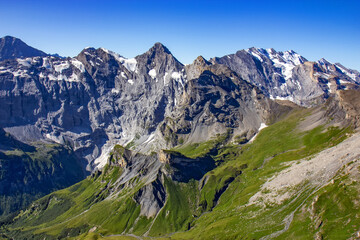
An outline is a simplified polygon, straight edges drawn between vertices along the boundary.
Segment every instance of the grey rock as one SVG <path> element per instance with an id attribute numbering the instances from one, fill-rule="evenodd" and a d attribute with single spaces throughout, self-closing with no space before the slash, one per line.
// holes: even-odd
<path id="1" fill-rule="evenodd" d="M 42 56 L 46 56 L 47 54 L 39 50 L 29 46 L 21 40 L 14 37 L 8 36 L 6 36 L 0 39 L 0 61 L 7 59 L 24 58 L 29 57 Z"/>
<path id="2" fill-rule="evenodd" d="M 213 58 L 210 62 L 223 64 L 227 66 L 244 79 L 256 85 L 263 91 L 265 95 L 273 99 L 284 100 L 289 100 L 303 106 L 314 106 L 319 102 L 319 98 L 326 99 L 337 90 L 358 88 L 360 83 L 360 75 L 357 71 L 348 69 L 339 64 L 333 64 L 323 59 L 316 62 L 309 62 L 303 57 L 293 51 L 278 52 L 273 49 L 252 48 L 239 51 L 235 54 L 231 54 L 220 58 Z"/>
<path id="3" fill-rule="evenodd" d="M 249 139 L 256 134 L 261 124 L 268 122 L 285 109 L 270 99 L 286 99 L 308 106 L 327 97 L 339 89 L 349 89 L 358 87 L 357 72 L 325 62 L 321 63 L 310 63 L 304 58 L 292 51 L 281 53 L 272 49 L 268 50 L 254 48 L 240 51 L 235 54 L 208 61 L 201 57 L 197 58 L 191 65 L 183 66 L 162 43 L 156 43 L 149 51 L 132 59 L 127 59 L 106 49 L 85 48 L 76 58 L 62 58 L 51 56 L 12 59 L 0 62 L 0 125 L 18 139 L 25 142 L 44 141 L 52 141 L 69 146 L 80 156 L 84 157 L 88 163 L 87 169 L 92 170 L 103 167 L 106 163 L 110 152 L 114 145 L 119 144 L 140 152 L 145 153 L 173 147 L 179 144 L 187 144 L 205 141 L 229 131 L 235 136 L 240 135 Z"/>

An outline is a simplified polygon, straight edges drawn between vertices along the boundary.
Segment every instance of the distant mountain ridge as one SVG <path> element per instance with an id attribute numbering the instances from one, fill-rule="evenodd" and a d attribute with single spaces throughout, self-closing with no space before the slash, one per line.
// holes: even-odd
<path id="1" fill-rule="evenodd" d="M 23 58 L 30 57 L 45 56 L 49 55 L 44 52 L 29 46 L 25 43 L 19 39 L 14 37 L 8 36 L 6 36 L 0 39 L 0 61 L 7 59 Z"/>
<path id="2" fill-rule="evenodd" d="M 272 99 L 289 100 L 298 104 L 306 106 L 316 105 L 318 98 L 326 98 L 339 89 L 349 89 L 358 88 L 360 81 L 360 73 L 355 70 L 348 69 L 337 63 L 333 64 L 324 59 L 314 62 L 307 61 L 307 59 L 293 51 L 278 52 L 272 49 L 252 48 L 241 50 L 237 52 L 220 58 L 214 58 L 210 61 L 214 63 L 224 64 L 237 73 L 244 79 L 258 86 L 266 95 Z"/>
<path id="3" fill-rule="evenodd" d="M 0 112 L 2 116 L 0 123 L 6 131 L 23 141 L 36 141 L 45 139 L 69 145 L 89 162 L 88 170 L 104 166 L 109 153 L 115 144 L 120 144 L 145 153 L 175 146 L 181 143 L 193 143 L 205 141 L 218 134 L 225 133 L 229 127 L 234 135 L 243 135 L 247 140 L 255 135 L 262 123 L 268 122 L 281 111 L 278 104 L 271 100 L 289 100 L 304 106 L 311 106 L 324 101 L 332 94 L 341 89 L 355 89 L 359 87 L 359 74 L 340 65 L 332 64 L 324 60 L 317 62 L 309 62 L 303 57 L 293 51 L 277 52 L 273 49 L 250 48 L 221 58 L 214 58 L 208 61 L 200 56 L 191 64 L 185 66 L 177 60 L 165 46 L 157 42 L 149 51 L 132 59 L 128 59 L 104 48 L 86 48 L 77 57 L 65 59 L 53 56 L 41 56 L 11 59 L 0 63 Z M 22 42 L 13 38 L 12 42 Z"/>

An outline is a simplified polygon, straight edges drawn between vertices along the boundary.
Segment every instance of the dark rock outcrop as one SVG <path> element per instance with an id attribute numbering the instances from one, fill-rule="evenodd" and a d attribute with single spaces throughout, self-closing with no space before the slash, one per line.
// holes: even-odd
<path id="1" fill-rule="evenodd" d="M 23 58 L 41 56 L 47 56 L 47 54 L 39 50 L 29 46 L 25 43 L 19 39 L 14 37 L 8 36 L 6 36 L 0 39 L 0 61 L 2 61 L 8 59 Z"/>

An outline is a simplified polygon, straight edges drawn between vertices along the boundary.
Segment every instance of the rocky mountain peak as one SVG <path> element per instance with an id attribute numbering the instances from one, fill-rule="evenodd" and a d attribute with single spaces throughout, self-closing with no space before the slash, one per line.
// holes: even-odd
<path id="1" fill-rule="evenodd" d="M 6 36 L 0 39 L 0 61 L 7 59 L 24 58 L 28 57 L 43 56 L 47 56 L 47 54 L 39 50 L 29 46 L 21 40 L 17 38 L 10 36 Z"/>
<path id="2" fill-rule="evenodd" d="M 172 54 L 167 47 L 162 44 L 163 43 L 157 42 L 156 42 L 153 47 L 149 49 L 149 52 L 164 53 L 168 54 Z"/>
<path id="3" fill-rule="evenodd" d="M 210 65 L 212 64 L 203 57 L 204 56 L 199 56 L 194 60 L 193 64 L 199 66 L 205 66 Z"/>
<path id="4" fill-rule="evenodd" d="M 142 59 L 146 59 L 146 63 L 150 64 L 149 63 L 165 61 L 165 60 L 177 62 L 177 63 L 182 65 L 172 54 L 168 49 L 168 48 L 161 43 L 159 42 L 157 42 L 145 53 L 141 55 L 136 57 L 137 58 Z"/>

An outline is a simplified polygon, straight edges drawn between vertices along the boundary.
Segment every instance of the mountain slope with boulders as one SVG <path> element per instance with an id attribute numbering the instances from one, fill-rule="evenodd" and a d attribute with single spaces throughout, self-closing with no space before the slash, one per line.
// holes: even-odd
<path id="1" fill-rule="evenodd" d="M 123 239 L 161 237 L 168 239 L 234 239 L 313 238 L 354 239 L 359 229 L 357 182 L 359 175 L 358 131 L 360 110 L 359 73 L 323 59 L 312 63 L 293 51 L 277 52 L 273 49 L 250 48 L 224 57 L 207 60 L 200 56 L 191 64 L 182 65 L 163 44 L 157 43 L 144 54 L 128 59 L 107 49 L 86 48 L 75 58 L 63 58 L 47 55 L 18 58 L 9 57 L 0 62 L 0 127 L 0 159 L 2 167 L 0 187 L 6 195 L 1 201 L 2 218 L 0 231 L 3 238 L 26 239 L 103 239 Z M 15 51 L 13 45 L 5 45 L 8 52 Z M 9 192 L 7 185 L 15 186 Z M 90 175 L 85 178 L 86 169 Z"/>

